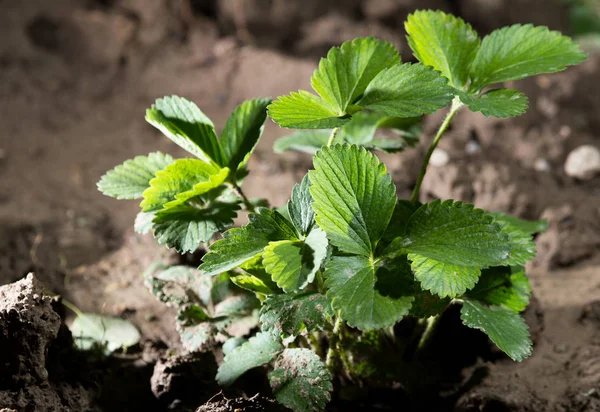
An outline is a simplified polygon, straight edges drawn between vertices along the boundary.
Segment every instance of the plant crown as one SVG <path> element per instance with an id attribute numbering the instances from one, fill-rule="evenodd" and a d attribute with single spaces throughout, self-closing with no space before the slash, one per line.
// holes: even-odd
<path id="1" fill-rule="evenodd" d="M 408 316 L 425 319 L 431 327 L 449 304 L 462 304 L 461 317 L 465 325 L 482 331 L 511 358 L 519 362 L 531 354 L 532 346 L 527 326 L 520 314 L 527 307 L 531 290 L 523 265 L 536 255 L 532 235 L 545 229 L 544 222 L 528 222 L 500 213 L 489 213 L 462 202 L 444 199 L 422 204 L 418 201 L 421 182 L 433 150 L 457 113 L 463 107 L 483 115 L 503 118 L 524 114 L 529 102 L 520 91 L 487 86 L 562 70 L 587 58 L 574 41 L 544 27 L 515 25 L 497 30 L 482 38 L 462 19 L 437 11 L 415 11 L 405 23 L 409 44 L 419 63 L 401 63 L 399 53 L 391 43 L 370 38 L 358 38 L 331 49 L 310 78 L 315 94 L 302 90 L 272 100 L 258 99 L 243 102 L 231 115 L 218 139 L 213 122 L 192 102 L 175 96 L 158 99 L 146 113 L 146 120 L 195 157 L 179 159 L 157 152 L 129 160 L 105 174 L 97 185 L 102 192 L 118 199 L 143 199 L 135 227 L 140 234 L 151 231 L 159 242 L 182 253 L 195 251 L 202 243 L 209 249 L 200 268 L 155 266 L 146 273 L 146 281 L 158 299 L 179 309 L 178 329 L 187 350 L 203 350 L 224 341 L 225 358 L 216 379 L 227 386 L 249 369 L 274 362 L 269 378 L 278 402 L 297 411 L 322 410 L 330 398 L 332 375 L 343 369 L 356 376 L 361 373 L 348 357 L 343 334 L 386 329 Z M 250 157 L 262 133 L 267 114 L 280 126 L 300 130 L 275 142 L 275 151 L 298 150 L 314 154 L 314 167 L 293 190 L 286 208 L 268 209 L 264 201 L 248 199 L 241 189 Z M 450 111 L 429 148 L 411 200 L 399 200 L 390 174 L 372 151 L 397 152 L 416 144 L 420 133 L 420 117 L 448 107 Z M 245 322 L 247 332 L 258 323 L 261 331 L 248 340 L 231 332 L 232 322 Z M 241 207 L 250 212 L 247 226 L 226 230 L 220 240 L 210 240 L 231 226 Z M 379 129 L 390 129 L 396 137 L 376 137 Z M 328 353 L 321 353 L 322 336 L 327 338 Z"/>

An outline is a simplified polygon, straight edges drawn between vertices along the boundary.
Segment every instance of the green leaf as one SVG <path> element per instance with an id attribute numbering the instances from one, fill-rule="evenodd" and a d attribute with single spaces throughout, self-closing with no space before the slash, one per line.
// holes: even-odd
<path id="1" fill-rule="evenodd" d="M 269 296 L 264 302 L 260 312 L 260 321 L 262 325 L 262 331 L 270 333 L 276 337 L 285 339 L 290 338 L 294 338 L 304 332 L 310 332 L 324 329 L 330 324 L 330 320 L 334 315 L 333 309 L 325 296 L 315 292 L 304 292 L 296 295 L 288 294 L 284 294 Z"/>
<path id="2" fill-rule="evenodd" d="M 178 310 L 177 321 L 177 330 L 179 334 L 182 345 L 186 350 L 192 352 L 210 350 L 216 343 L 215 338 L 218 332 L 218 328 L 212 320 L 200 306 L 196 305 L 188 305 Z"/>
<path id="3" fill-rule="evenodd" d="M 314 73 L 311 79 L 311 84 L 314 90 L 324 99 L 334 107 L 339 116 L 347 114 L 348 106 L 363 94 L 370 82 L 376 77 L 379 72 L 400 62 L 400 57 L 397 50 L 391 43 L 371 38 L 358 38 L 344 43 L 339 47 L 335 47 L 330 50 L 326 58 L 321 59 L 319 67 Z"/>
<path id="4" fill-rule="evenodd" d="M 504 118 L 518 116 L 524 114 L 528 107 L 528 99 L 526 95 L 518 91 L 510 89 L 495 89 L 489 91 L 478 97 L 472 97 L 463 93 L 459 93 L 461 100 L 468 105 L 469 109 L 474 112 L 481 112 L 485 117 L 490 117 Z"/>
<path id="5" fill-rule="evenodd" d="M 322 411 L 330 400 L 330 393 L 333 389 L 332 377 L 322 360 L 313 352 L 308 349 L 285 349 L 277 359 L 274 369 L 269 375 L 269 381 L 275 397 L 280 404 L 299 412 Z"/>
<path id="6" fill-rule="evenodd" d="M 179 159 L 162 170 L 158 171 L 155 178 L 150 181 L 150 186 L 143 193 L 144 199 L 141 204 L 142 212 L 150 212 L 182 204 L 187 200 L 209 191 L 223 184 L 229 174 L 229 168 L 220 169 L 216 166 L 197 159 Z"/>
<path id="7" fill-rule="evenodd" d="M 536 254 L 536 246 L 531 235 L 524 232 L 507 222 L 498 221 L 496 221 L 502 228 L 502 232 L 508 236 L 508 241 L 510 248 L 509 256 L 503 264 L 508 266 L 525 265 L 530 260 L 534 258 Z"/>
<path id="8" fill-rule="evenodd" d="M 461 88 L 467 84 L 470 66 L 479 48 L 480 41 L 475 30 L 461 19 L 449 14 L 439 11 L 425 10 L 427 11 L 418 11 L 408 16 L 405 28 L 408 35 L 408 42 L 417 59 L 426 66 L 431 66 L 442 73 L 442 75 L 450 80 L 450 84 L 457 88 Z"/>
<path id="9" fill-rule="evenodd" d="M 517 24 L 512 26 L 502 28 L 494 31 L 483 39 L 480 49 L 470 68 L 471 85 L 470 90 L 476 92 L 488 85 L 521 79 L 543 73 L 551 73 L 563 70 L 568 66 L 580 63 L 588 57 L 582 52 L 578 44 L 556 31 L 551 31 L 546 27 L 542 26 L 536 27 L 530 24 L 524 25 Z"/>
<path id="10" fill-rule="evenodd" d="M 532 221 L 525 220 L 517 218 L 511 215 L 500 212 L 487 212 L 492 215 L 497 222 L 505 222 L 517 228 L 526 233 L 531 235 L 544 232 L 548 226 L 548 222 L 544 220 Z"/>
<path id="11" fill-rule="evenodd" d="M 296 240 L 287 240 L 272 242 L 264 248 L 263 259 L 263 264 L 266 271 L 272 275 L 272 280 L 276 282 L 278 286 L 286 292 L 296 291 L 303 289 L 314 280 L 315 274 L 320 268 L 327 254 L 327 238 L 324 232 L 318 228 L 314 228 L 304 241 Z"/>
<path id="12" fill-rule="evenodd" d="M 176 96 L 158 98 L 150 109 L 146 110 L 146 120 L 174 142 L 188 152 L 209 163 L 213 161 L 219 165 L 225 166 L 224 155 L 216 135 L 213 123 L 195 104 L 183 98 Z"/>
<path id="13" fill-rule="evenodd" d="M 474 267 L 465 267 L 454 264 L 446 263 L 417 254 L 409 254 L 408 259 L 412 261 L 411 267 L 414 272 L 416 279 L 421 283 L 421 287 L 442 298 L 448 297 L 453 298 L 464 293 L 468 290 L 474 287 L 478 280 L 481 272 L 480 268 Z"/>
<path id="14" fill-rule="evenodd" d="M 531 287 L 528 279 L 524 272 L 523 268 L 518 268 L 515 272 L 508 267 L 495 267 L 483 271 L 479 281 L 473 290 L 469 291 L 465 296 L 470 299 L 475 299 L 485 304 L 505 307 L 517 312 L 522 312 L 528 305 L 531 294 Z"/>
<path id="15" fill-rule="evenodd" d="M 454 89 L 447 85 L 448 80 L 432 68 L 417 64 L 405 63 L 396 65 L 379 73 L 375 79 L 370 83 L 357 105 L 364 108 L 383 113 L 387 115 L 405 118 L 418 116 L 432 113 L 449 105 L 454 95 Z"/>
<path id="16" fill-rule="evenodd" d="M 239 204 L 214 201 L 200 208 L 187 204 L 182 204 L 158 211 L 153 221 L 154 235 L 159 244 L 165 244 L 170 248 L 175 248 L 179 253 L 193 252 L 203 243 L 208 242 L 216 232 L 220 232 L 233 225 L 233 219 L 237 216 L 237 212 L 240 208 Z"/>
<path id="17" fill-rule="evenodd" d="M 385 165 L 369 152 L 354 145 L 336 145 L 330 148 L 323 148 L 314 159 L 315 170 L 308 172 L 311 183 L 310 191 L 314 201 L 312 205 L 318 225 L 326 232 L 330 242 L 342 251 L 367 256 L 372 255 L 391 218 L 396 200 L 396 190 L 389 174 L 387 174 Z"/>
<path id="18" fill-rule="evenodd" d="M 147 213 L 143 212 L 139 212 L 136 216 L 134 223 L 134 229 L 136 233 L 143 235 L 149 233 L 152 229 L 152 221 L 155 216 L 154 212 Z"/>
<path id="19" fill-rule="evenodd" d="M 271 335 L 266 333 L 258 333 L 248 340 L 249 341 L 233 349 L 225 358 L 223 363 L 219 367 L 216 379 L 220 385 L 229 386 L 239 377 L 252 368 L 258 367 L 269 362 L 277 356 L 283 348 L 280 343 L 273 339 Z"/>
<path id="20" fill-rule="evenodd" d="M 470 301 L 466 300 L 463 304 L 461 311 L 461 319 L 466 326 L 483 331 L 493 342 L 511 358 L 516 361 L 521 361 L 531 355 L 532 349 L 532 343 L 529 336 L 528 327 L 520 315 L 510 309 L 497 306 L 491 306 L 487 307 L 475 301 Z"/>
<path id="21" fill-rule="evenodd" d="M 330 136 L 331 132 L 330 130 L 299 130 L 289 135 L 281 137 L 275 141 L 273 148 L 276 153 L 281 153 L 293 150 L 315 155 L 322 147 L 326 145 Z M 336 142 L 340 142 L 336 135 Z"/>
<path id="22" fill-rule="evenodd" d="M 305 236 L 309 234 L 315 222 L 315 215 L 311 205 L 313 200 L 309 190 L 310 186 L 310 181 L 307 174 L 305 175 L 301 183 L 294 186 L 291 199 L 288 206 L 289 215 L 299 234 Z"/>
<path id="23" fill-rule="evenodd" d="M 167 266 L 160 263 L 151 266 L 144 272 L 144 282 L 154 296 L 160 301 L 171 307 L 179 307 L 185 304 L 194 302 L 198 300 L 202 302 L 205 306 L 209 305 L 211 298 L 212 278 L 205 275 L 200 271 L 191 267 L 183 265 Z"/>
<path id="24" fill-rule="evenodd" d="M 137 344 L 141 340 L 141 335 L 135 326 L 129 321 L 119 318 L 106 316 L 90 313 L 80 313 L 70 327 L 76 346 L 83 350 L 88 350 L 97 345 L 103 346 L 108 354 L 120 349 L 129 347 Z"/>
<path id="25" fill-rule="evenodd" d="M 502 232 L 500 225 L 493 222 L 493 217 L 479 209 L 475 209 L 473 205 L 449 200 L 443 202 L 436 200 L 431 203 L 423 205 L 410 217 L 405 230 L 405 234 L 402 238 L 394 240 L 389 249 L 401 249 L 405 252 L 416 254 L 447 264 L 466 267 L 481 268 L 503 264 L 509 256 L 510 246 L 508 242 L 508 236 Z"/>
<path id="26" fill-rule="evenodd" d="M 335 256 L 327 264 L 325 274 L 325 284 L 328 289 L 327 296 L 330 300 L 333 308 L 340 312 L 340 316 L 351 326 L 362 330 L 379 329 L 391 326 L 408 313 L 413 300 L 413 296 L 400 296 L 396 297 L 384 296 L 376 289 L 377 278 L 374 267 L 368 258 L 361 256 L 353 256 L 345 257 Z"/>
<path id="27" fill-rule="evenodd" d="M 268 115 L 280 126 L 286 128 L 309 129 L 327 129 L 341 126 L 350 119 L 348 117 L 344 117 L 337 112 L 335 107 L 322 98 L 312 94 L 303 90 L 297 92 L 293 92 L 286 96 L 281 96 L 268 106 Z"/>
<path id="28" fill-rule="evenodd" d="M 244 317 L 252 314 L 253 310 L 260 308 L 260 303 L 254 295 L 245 293 L 246 294 L 242 294 L 229 296 L 215 306 L 214 311 L 214 316 L 233 317 Z"/>
<path id="29" fill-rule="evenodd" d="M 419 202 L 414 203 L 407 200 L 402 199 L 397 201 L 389 224 L 383 237 L 387 241 L 391 241 L 396 238 L 404 235 L 406 227 L 411 216 L 423 205 Z"/>
<path id="30" fill-rule="evenodd" d="M 242 228 L 234 228 L 224 233 L 224 238 L 211 245 L 209 253 L 204 256 L 203 263 L 200 268 L 207 274 L 214 275 L 224 272 L 239 266 L 253 258 L 258 254 L 262 253 L 264 248 L 272 241 L 287 240 L 297 240 L 297 234 L 295 229 L 280 213 L 264 208 L 259 208 L 256 213 L 249 215 L 249 224 Z"/>
<path id="31" fill-rule="evenodd" d="M 250 291 L 267 295 L 280 293 L 282 292 L 276 284 L 271 278 L 271 275 L 266 272 L 262 263 L 262 254 L 258 254 L 253 258 L 240 266 L 243 272 L 242 274 L 231 277 L 231 281 L 238 286 L 242 288 Z"/>
<path id="32" fill-rule="evenodd" d="M 137 156 L 133 159 L 128 160 L 105 174 L 97 184 L 98 189 L 104 194 L 119 199 L 134 199 L 141 198 L 144 191 L 150 186 L 150 182 L 158 171 L 163 169 L 173 162 L 173 158 L 169 155 L 164 154 L 160 152 L 151 153 L 147 156 Z"/>
<path id="33" fill-rule="evenodd" d="M 263 131 L 265 122 L 267 115 L 266 109 L 272 100 L 263 98 L 259 98 L 252 100 L 246 101 L 236 108 L 227 121 L 221 136 L 220 143 L 222 147 L 224 155 L 224 162 L 232 170 L 232 174 L 247 163 L 249 157 L 253 151 Z"/>

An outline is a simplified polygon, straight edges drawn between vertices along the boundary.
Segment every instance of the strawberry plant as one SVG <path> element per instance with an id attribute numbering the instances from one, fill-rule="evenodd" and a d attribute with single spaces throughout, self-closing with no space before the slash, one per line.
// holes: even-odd
<path id="1" fill-rule="evenodd" d="M 405 25 L 409 44 L 419 63 L 402 63 L 394 45 L 371 38 L 359 38 L 332 49 L 321 61 L 310 81 L 315 93 L 301 90 L 275 100 L 257 99 L 242 103 L 229 118 L 219 140 L 212 123 L 193 103 L 178 97 L 159 99 L 147 113 L 146 119 L 195 158 L 177 160 L 160 153 L 137 157 L 108 172 L 97 185 L 105 194 L 118 198 L 143 198 L 136 226 L 141 231 L 152 231 L 158 241 L 181 252 L 195 251 L 203 242 L 208 250 L 198 271 L 187 270 L 185 275 L 159 274 L 149 280 L 161 299 L 180 308 L 180 312 L 195 348 L 226 330 L 222 322 L 248 315 L 260 301 L 260 331 L 246 341 L 232 336 L 216 380 L 228 386 L 249 369 L 271 363 L 269 378 L 275 397 L 284 405 L 298 411 L 322 410 L 330 399 L 333 377 L 341 373 L 359 379 L 369 367 L 357 364 L 349 339 L 368 342 L 373 333 L 389 333 L 389 328 L 406 317 L 418 317 L 423 328 L 418 347 L 423 349 L 434 332 L 441 313 L 450 305 L 461 305 L 461 319 L 466 326 L 481 330 L 511 358 L 518 362 L 530 356 L 532 347 L 527 326 L 520 314 L 528 305 L 531 289 L 523 265 L 536 255 L 532 235 L 544 229 L 544 222 L 528 222 L 500 213 L 489 213 L 457 200 L 436 200 L 425 205 L 419 202 L 420 189 L 431 155 L 458 112 L 465 109 L 500 118 L 522 115 L 528 107 L 527 96 L 516 90 L 488 86 L 561 70 L 584 61 L 586 56 L 572 40 L 544 27 L 516 25 L 499 29 L 481 39 L 471 26 L 459 18 L 437 11 L 418 11 L 410 15 Z M 264 208 L 264 202 L 248 199 L 241 189 L 249 158 L 261 134 L 267 113 L 278 126 L 300 130 L 276 142 L 276 151 L 299 150 L 314 153 L 313 168 L 293 190 L 286 208 Z M 449 109 L 427 152 L 410 200 L 398 199 L 393 180 L 373 151 L 397 152 L 413 145 L 418 140 L 420 116 Z M 234 294 L 239 310 L 220 311 L 217 307 L 228 299 L 225 295 L 211 303 L 216 278 L 222 277 L 247 292 Z M 250 212 L 247 226 L 226 230 L 218 241 L 211 240 L 230 225 L 241 207 Z M 376 137 L 382 127 L 397 132 L 394 138 Z M 169 281 L 179 289 L 179 295 L 163 291 Z"/>

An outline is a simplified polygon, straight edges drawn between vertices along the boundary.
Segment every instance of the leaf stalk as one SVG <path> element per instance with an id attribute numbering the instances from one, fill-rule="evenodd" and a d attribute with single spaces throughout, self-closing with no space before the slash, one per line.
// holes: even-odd
<path id="1" fill-rule="evenodd" d="M 337 127 L 333 129 L 331 133 L 327 143 L 327 147 L 330 147 L 332 144 L 339 130 L 339 127 Z"/>

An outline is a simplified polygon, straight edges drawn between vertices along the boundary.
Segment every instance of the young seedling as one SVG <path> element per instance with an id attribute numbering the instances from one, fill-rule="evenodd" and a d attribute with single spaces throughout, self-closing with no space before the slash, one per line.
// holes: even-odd
<path id="1" fill-rule="evenodd" d="M 199 159 L 175 159 L 158 153 L 130 160 L 105 175 L 98 185 L 104 193 L 119 198 L 143 198 L 140 227 L 153 232 L 158 241 L 181 252 L 194 251 L 203 241 L 209 247 L 199 271 L 185 280 L 207 284 L 194 295 L 210 294 L 211 276 L 225 276 L 239 287 L 255 294 L 260 302 L 260 332 L 230 351 L 240 340 L 230 344 L 216 380 L 227 386 L 251 368 L 272 363 L 269 379 L 277 401 L 296 411 L 322 410 L 330 399 L 333 376 L 343 372 L 359 380 L 364 369 L 355 363 L 348 340 L 350 328 L 355 337 L 386 330 L 407 316 L 417 317 L 426 327 L 418 345 L 423 348 L 432 335 L 439 315 L 451 304 L 462 304 L 461 319 L 466 326 L 482 330 L 500 349 L 517 362 L 529 357 L 532 349 L 528 329 L 520 314 L 527 306 L 531 291 L 523 266 L 536 254 L 532 235 L 544 229 L 544 222 L 528 222 L 500 213 L 487 213 L 469 204 L 450 200 L 419 203 L 420 187 L 432 153 L 459 110 L 466 108 L 488 116 L 507 117 L 523 114 L 528 107 L 527 97 L 519 91 L 489 86 L 542 73 L 552 73 L 585 60 L 586 56 L 572 40 L 544 27 L 516 25 L 496 30 L 482 39 L 462 19 L 437 11 L 418 11 L 410 15 L 406 24 L 409 44 L 420 63 L 401 63 L 398 51 L 389 43 L 371 38 L 359 38 L 332 49 L 310 79 L 315 94 L 301 90 L 272 102 L 261 99 L 243 103 L 229 119 L 219 141 L 212 124 L 195 105 L 178 97 L 158 99 L 146 119 Z M 295 149 L 315 153 L 314 167 L 294 189 L 286 208 L 268 209 L 246 198 L 240 188 L 247 161 L 260 135 L 267 112 L 279 126 L 301 130 L 276 142 L 276 151 Z M 428 149 L 410 200 L 400 200 L 386 167 L 369 150 L 399 151 L 415 144 L 420 116 L 448 107 L 448 113 Z M 196 324 L 217 334 L 219 316 L 209 304 L 186 294 L 184 305 L 195 304 L 203 310 Z M 208 243 L 215 234 L 230 226 L 241 202 L 250 213 L 248 225 L 226 231 L 219 241 Z M 399 138 L 377 138 L 379 128 L 393 129 Z"/>

